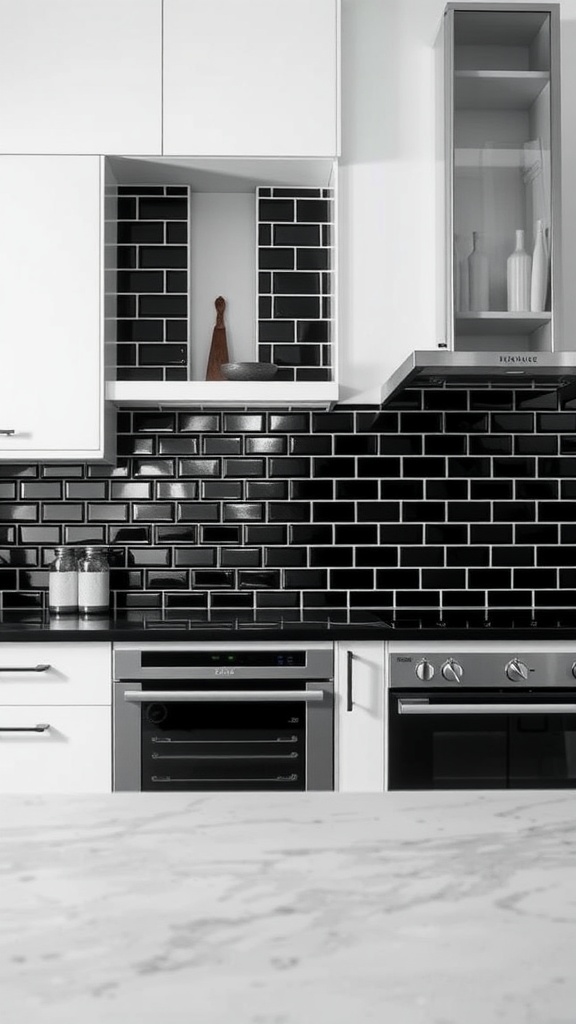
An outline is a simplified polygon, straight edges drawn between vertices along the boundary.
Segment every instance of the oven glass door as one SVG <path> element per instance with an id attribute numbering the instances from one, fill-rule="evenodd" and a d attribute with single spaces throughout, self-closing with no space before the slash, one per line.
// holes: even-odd
<path id="1" fill-rule="evenodd" d="M 483 690 L 389 691 L 389 789 L 396 790 L 505 788 L 576 788 L 576 692 L 555 690 L 505 691 Z"/>
<path id="2" fill-rule="evenodd" d="M 141 701 L 141 791 L 184 790 L 254 791 L 259 790 L 293 791 L 306 789 L 306 729 L 307 707 L 305 700 L 266 699 L 266 691 L 295 691 L 302 694 L 303 683 L 259 681 L 252 683 L 225 682 L 226 694 L 234 694 L 234 699 L 193 699 L 214 689 L 214 681 L 167 682 L 163 681 L 143 683 L 142 696 L 150 691 L 152 699 Z M 179 690 L 188 698 L 180 701 L 176 695 Z M 166 699 L 162 699 L 162 691 L 167 691 Z"/>

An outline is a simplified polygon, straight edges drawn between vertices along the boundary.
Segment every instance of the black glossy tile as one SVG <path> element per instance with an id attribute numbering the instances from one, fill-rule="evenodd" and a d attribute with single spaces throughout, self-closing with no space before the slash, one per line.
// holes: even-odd
<path id="1" fill-rule="evenodd" d="M 273 245 L 276 247 L 289 246 L 319 247 L 321 242 L 321 237 L 320 226 L 315 224 L 298 224 L 278 223 L 273 225 L 272 232 Z M 264 237 L 260 234 L 260 238 Z"/>
<path id="2" fill-rule="evenodd" d="M 545 544 L 549 545 L 558 543 L 558 533 L 559 529 L 557 524 L 529 523 L 531 524 L 516 524 L 514 528 L 514 539 L 517 544 L 529 544 L 538 545 Z M 562 536 L 562 540 L 570 541 L 569 537 Z"/>
<path id="3" fill-rule="evenodd" d="M 300 223 L 306 222 L 315 223 L 329 223 L 332 218 L 332 204 L 328 200 L 308 199 L 298 199 L 296 202 L 296 220 Z"/>
<path id="4" fill-rule="evenodd" d="M 175 512 L 173 503 L 157 503 L 135 503 L 132 507 L 132 517 L 134 522 L 148 522 L 169 521 L 173 520 Z"/>
<path id="5" fill-rule="evenodd" d="M 166 366 L 174 366 L 176 365 L 185 366 L 187 362 L 187 347 L 183 344 L 170 344 L 166 342 L 158 345 L 148 344 L 139 346 L 138 355 L 138 360 L 139 366 L 151 366 L 155 365 Z"/>
<path id="6" fill-rule="evenodd" d="M 283 271 L 279 271 L 272 274 L 272 285 L 271 290 L 278 295 L 291 295 L 320 294 L 320 274 L 313 272 Z M 261 288 L 260 291 L 266 290 Z"/>
<path id="7" fill-rule="evenodd" d="M 525 478 L 535 476 L 536 462 L 535 458 L 507 457 L 494 457 L 492 461 L 493 467 L 493 473 L 495 477 Z"/>
<path id="8" fill-rule="evenodd" d="M 488 425 L 489 419 L 487 414 L 483 414 L 479 412 L 450 412 L 445 414 L 445 428 L 447 433 L 458 433 L 462 434 L 473 433 L 486 433 L 488 429 Z M 494 425 L 492 429 L 497 429 Z M 507 428 L 501 428 L 503 431 Z"/>
<path id="9" fill-rule="evenodd" d="M 198 454 L 198 439 L 193 437 L 161 437 L 158 438 L 158 453 L 160 456 L 167 455 L 194 455 Z"/>
<path id="10" fill-rule="evenodd" d="M 241 543 L 241 528 L 238 526 L 202 526 L 200 539 L 203 544 L 237 544 Z"/>
<path id="11" fill-rule="evenodd" d="M 478 569 L 472 568 L 468 570 L 468 584 L 471 589 L 510 589 L 512 573 L 510 569 L 504 568 L 484 568 Z"/>
<path id="12" fill-rule="evenodd" d="M 276 544 L 280 545 L 288 543 L 288 527 L 281 525 L 255 525 L 247 524 L 244 528 L 244 533 L 245 543 L 257 545 Z"/>
<path id="13" fill-rule="evenodd" d="M 394 568 L 390 569 L 376 569 L 376 587 L 382 590 L 404 588 L 415 589 L 420 587 L 420 570 L 415 568 Z"/>
<path id="14" fill-rule="evenodd" d="M 185 570 L 146 570 L 146 585 L 150 588 L 162 590 L 167 590 L 182 589 L 186 590 L 190 589 L 189 571 Z"/>
<path id="15" fill-rule="evenodd" d="M 444 548 L 431 546 L 420 546 L 416 547 L 405 547 L 400 550 L 400 565 L 403 567 L 414 567 L 419 568 L 425 566 L 444 566 L 445 558 Z"/>
<path id="16" fill-rule="evenodd" d="M 424 568 L 422 571 L 422 587 L 427 590 L 432 589 L 463 589 L 466 585 L 466 570 L 457 568 L 433 568 L 435 569 Z"/>
<path id="17" fill-rule="evenodd" d="M 328 584 L 328 574 L 326 570 L 318 569 L 285 569 L 285 585 L 287 589 L 311 589 L 315 590 L 326 589 Z"/>
<path id="18" fill-rule="evenodd" d="M 338 480 L 335 485 L 335 495 L 337 500 L 377 500 L 379 496 L 379 486 L 377 480 Z M 383 493 L 382 497 L 390 498 L 395 497 L 400 497 L 401 495 L 389 493 Z M 323 498 L 329 498 L 333 495 L 325 494 Z M 333 486 L 330 481 L 330 486 Z"/>
<path id="19" fill-rule="evenodd" d="M 138 251 L 139 261 L 139 267 L 143 269 L 164 268 L 187 268 L 187 249 L 183 246 L 141 246 Z M 135 266 L 135 263 L 130 263 L 129 266 Z M 129 251 L 136 253 L 136 250 Z"/>
<path id="20" fill-rule="evenodd" d="M 543 409 L 556 410 L 558 405 L 558 397 L 556 391 L 541 391 L 534 389 L 523 391 L 520 390 L 516 392 L 516 410 L 529 409 Z"/>
<path id="21" fill-rule="evenodd" d="M 262 556 L 262 551 L 258 548 L 233 548 L 223 549 L 221 553 L 220 563 L 223 568 L 253 568 L 261 566 Z"/>
<path id="22" fill-rule="evenodd" d="M 291 480 L 289 483 L 289 494 L 290 500 L 318 500 L 325 501 L 332 500 L 334 496 L 334 481 L 319 479 L 317 480 Z M 286 486 L 288 489 L 288 481 L 282 481 Z M 287 493 L 284 497 L 288 497 Z"/>
<path id="23" fill-rule="evenodd" d="M 399 558 L 399 548 L 391 546 L 389 547 L 376 546 L 353 548 L 356 567 L 397 567 Z"/>
<path id="24" fill-rule="evenodd" d="M 147 270 L 119 270 L 117 274 L 117 285 L 119 293 L 125 293 L 129 292 L 138 293 L 162 293 L 164 290 L 164 276 L 161 271 Z"/>
<path id="25" fill-rule="evenodd" d="M 537 561 L 538 565 L 547 566 L 576 566 L 576 546 L 563 545 L 563 546 L 546 547 L 540 546 L 537 551 Z M 535 549 L 526 549 L 530 551 Z"/>
<path id="26" fill-rule="evenodd" d="M 268 506 L 268 518 L 270 522 L 288 523 L 303 522 L 309 522 L 311 517 L 310 514 L 311 506 L 310 502 L 303 502 L 289 501 L 287 502 L 271 502 Z M 320 503 L 312 507 L 317 508 Z"/>
<path id="27" fill-rule="evenodd" d="M 539 432 L 568 433 L 576 433 L 576 413 L 556 413 L 539 413 L 536 417 L 536 428 Z"/>
<path id="28" fill-rule="evenodd" d="M 491 548 L 487 546 L 483 547 L 470 545 L 465 547 L 448 547 L 446 550 L 446 564 L 450 567 L 488 566 L 490 564 Z M 500 549 L 496 548 L 492 548 L 492 554 Z M 506 562 L 503 564 L 511 564 Z"/>
<path id="29" fill-rule="evenodd" d="M 262 521 L 264 518 L 264 507 L 262 503 L 224 503 L 223 508 L 223 517 L 225 521 Z"/>
<path id="30" fill-rule="evenodd" d="M 514 407 L 514 392 L 511 390 L 506 390 L 499 388 L 492 388 L 494 389 L 471 390 L 469 394 L 470 410 L 512 410 Z"/>
<path id="31" fill-rule="evenodd" d="M 469 528 L 466 524 L 440 523 L 426 525 L 425 531 L 425 543 L 434 545 L 447 544 L 466 545 L 468 542 L 468 534 Z"/>
<path id="32" fill-rule="evenodd" d="M 556 503 L 541 502 L 539 505 L 539 519 L 544 522 L 572 522 L 576 521 L 576 501 L 562 501 L 560 506 Z"/>
<path id="33" fill-rule="evenodd" d="M 132 544 L 137 542 L 148 543 L 150 539 L 150 532 L 149 527 L 143 526 L 108 526 L 109 543 L 128 543 Z"/>
<path id="34" fill-rule="evenodd" d="M 552 480 L 517 480 L 515 483 L 515 492 L 514 497 L 518 500 L 553 500 L 558 498 L 559 486 L 558 481 Z M 576 498 L 576 481 L 562 481 L 562 492 L 561 496 L 564 498 Z M 569 493 L 564 489 L 568 485 L 573 485 L 573 493 Z"/>
<path id="35" fill-rule="evenodd" d="M 230 570 L 192 570 L 193 584 L 197 588 L 210 590 L 214 588 L 224 588 L 222 587 L 233 588 L 235 585 L 235 572 Z"/>
<path id="36" fill-rule="evenodd" d="M 332 547 L 328 546 L 311 549 L 310 554 L 310 566 L 314 568 L 323 568 L 352 566 L 354 562 L 354 549 L 351 547 Z"/>
<path id="37" fill-rule="evenodd" d="M 212 414 L 178 413 L 177 422 L 178 433 L 186 433 L 215 432 L 220 430 L 220 416 L 217 414 Z"/>
<path id="38" fill-rule="evenodd" d="M 558 436 L 543 436 L 535 434 L 533 435 L 518 435 L 514 436 L 514 451 L 516 455 L 556 455 L 558 450 Z"/>
<path id="39" fill-rule="evenodd" d="M 512 585 L 516 589 L 557 588 L 558 584 L 558 571 L 554 568 L 514 568 Z"/>
<path id="40" fill-rule="evenodd" d="M 255 455 L 286 454 L 287 450 L 287 438 L 278 436 L 279 437 L 260 436 L 262 437 L 246 437 L 244 441 L 244 449 L 246 455 Z"/>
<path id="41" fill-rule="evenodd" d="M 493 507 L 494 513 L 493 517 L 495 522 L 533 522 L 535 519 L 536 505 L 532 502 L 517 502 L 495 502 Z"/>
<path id="42" fill-rule="evenodd" d="M 265 428 L 264 416 L 259 414 L 225 414 L 223 420 L 223 429 L 232 433 L 237 432 L 262 432 Z"/>
<path id="43" fill-rule="evenodd" d="M 374 590 L 374 570 L 370 568 L 356 568 L 354 569 L 331 569 L 329 575 L 329 588 L 351 590 Z"/>
<path id="44" fill-rule="evenodd" d="M 23 481 L 20 485 L 20 495 L 23 500 L 42 499 L 60 499 L 62 496 L 62 484 L 59 482 L 31 482 Z M 16 499 L 16 484 L 3 484 L 4 491 L 1 495 L 2 499 Z M 67 494 L 67 497 L 73 497 L 73 495 Z"/>
<path id="45" fill-rule="evenodd" d="M 275 296 L 273 299 L 273 314 L 274 318 L 282 318 L 305 319 L 320 318 L 322 315 L 321 305 L 318 297 L 306 296 Z"/>
<path id="46" fill-rule="evenodd" d="M 490 521 L 491 517 L 491 507 L 489 503 L 484 501 L 471 501 L 467 502 L 447 502 L 447 517 L 450 522 L 466 522 L 470 523 Z"/>
<path id="47" fill-rule="evenodd" d="M 472 480 L 470 483 L 470 499 L 484 501 L 488 500 L 511 500 L 519 495 L 514 493 L 514 486 L 512 480 Z"/>
<path id="48" fill-rule="evenodd" d="M 429 435 L 424 438 L 424 450 L 427 455 L 462 455 L 466 454 L 467 446 L 467 438 L 463 436 L 453 436 L 440 434 L 438 435 Z"/>
<path id="49" fill-rule="evenodd" d="M 426 498 L 430 500 L 466 500 L 468 497 L 468 490 L 469 482 L 466 480 L 445 480 L 439 479 L 426 481 Z M 414 497 L 421 497 L 424 495 L 414 495 Z"/>
<path id="50" fill-rule="evenodd" d="M 263 477 L 265 468 L 265 460 L 256 458 L 228 458 L 223 461 L 224 477 L 239 477 L 243 479 L 247 477 Z"/>
<path id="51" fill-rule="evenodd" d="M 437 391 L 433 390 L 424 392 L 423 406 L 425 410 L 436 410 L 440 411 L 453 410 L 467 410 L 468 406 L 468 392 L 464 390 L 443 389 Z"/>
<path id="52" fill-rule="evenodd" d="M 354 414 L 350 412 L 337 411 L 326 413 L 312 413 L 312 432 L 316 434 L 338 433 L 343 434 L 352 433 L 354 428 Z"/>
<path id="53" fill-rule="evenodd" d="M 565 456 L 555 458 L 542 457 L 538 459 L 538 475 L 544 477 L 572 477 L 576 476 L 576 457 L 573 458 Z"/>
<path id="54" fill-rule="evenodd" d="M 359 478 L 374 477 L 378 478 L 385 477 L 395 478 L 400 476 L 401 465 L 401 461 L 399 457 L 386 456 L 368 457 L 359 456 L 357 460 L 357 474 Z"/>
<path id="55" fill-rule="evenodd" d="M 138 299 L 138 316 L 147 317 L 180 317 L 185 318 L 188 314 L 188 304 L 187 296 L 183 295 L 168 295 L 140 295 Z"/>
<path id="56" fill-rule="evenodd" d="M 238 585 L 240 589 L 246 589 L 255 590 L 259 589 L 278 590 L 280 587 L 280 572 L 277 570 L 247 570 L 238 570 Z"/>
<path id="57" fill-rule="evenodd" d="M 214 548 L 207 548 L 188 547 L 186 548 L 176 548 L 174 551 L 174 562 L 175 566 L 192 568 L 197 567 L 212 567 L 216 565 L 217 559 L 217 550 Z"/>
<path id="58" fill-rule="evenodd" d="M 400 415 L 400 430 L 404 433 L 439 433 L 442 428 L 442 414 L 435 412 L 402 412 Z"/>
<path id="59" fill-rule="evenodd" d="M 295 567 L 306 567 L 308 562 L 308 553 L 306 548 L 288 547 L 282 547 L 280 548 L 266 548 L 264 552 L 265 563 L 267 567 L 278 567 L 282 568 Z"/>
<path id="60" fill-rule="evenodd" d="M 334 503 L 317 502 L 313 504 L 313 522 L 317 523 L 354 522 L 356 517 L 356 512 L 354 503 L 350 502 L 339 502 L 337 508 Z"/>
<path id="61" fill-rule="evenodd" d="M 127 562 L 130 567 L 147 567 L 151 566 L 162 567 L 166 567 L 170 565 L 170 550 L 167 548 L 136 548 L 127 550 Z"/>
<path id="62" fill-rule="evenodd" d="M 443 522 L 446 517 L 446 506 L 444 502 L 419 501 L 415 502 L 405 501 L 402 505 L 402 520 L 407 523 L 414 522 L 426 523 L 429 522 Z"/>
<path id="63" fill-rule="evenodd" d="M 386 435 L 381 435 L 379 441 L 379 453 L 384 456 L 389 455 L 421 455 L 423 446 L 423 439 L 427 442 L 433 439 L 429 437 L 424 439 L 420 436 L 400 435 L 396 436 Z M 427 454 L 437 454 L 434 452 L 427 450 Z M 439 451 L 438 454 L 444 454 Z"/>
<path id="64" fill-rule="evenodd" d="M 133 469 L 134 475 L 141 477 L 166 477 L 174 475 L 175 467 L 174 459 L 158 459 L 142 460 L 136 459 L 133 463 Z"/>
<path id="65" fill-rule="evenodd" d="M 185 197 L 180 198 L 168 197 L 154 197 L 147 198 L 141 197 L 138 202 L 138 216 L 139 220 L 169 220 L 173 221 L 186 220 L 188 215 L 188 203 Z"/>
<path id="66" fill-rule="evenodd" d="M 170 481 L 160 480 L 155 483 L 154 488 L 155 498 L 158 500 L 194 499 L 198 498 L 199 490 L 197 481 L 180 481 L 174 482 Z M 203 494 L 203 497 L 210 497 L 210 495 Z"/>
<path id="67" fill-rule="evenodd" d="M 423 457 L 414 457 L 406 456 L 402 458 L 403 473 L 404 477 L 421 477 L 426 478 L 446 476 L 446 462 L 444 458 L 427 456 Z"/>
<path id="68" fill-rule="evenodd" d="M 104 544 L 105 540 L 105 535 L 106 527 L 93 525 L 81 526 L 65 526 L 63 540 L 66 545 Z"/>
<path id="69" fill-rule="evenodd" d="M 534 414 L 530 413 L 491 413 L 491 429 L 496 432 L 515 433 L 529 433 L 534 430 Z"/>
<path id="70" fill-rule="evenodd" d="M 535 548 L 531 546 L 517 546 L 509 547 L 505 546 L 501 547 L 495 546 L 492 550 L 492 565 L 496 567 L 499 566 L 507 567 L 524 566 L 533 566 L 535 563 Z"/>
<path id="71" fill-rule="evenodd" d="M 201 502 L 190 503 L 182 502 L 177 505 L 177 518 L 178 522 L 218 522 L 220 519 L 220 507 L 217 503 Z"/>
<path id="72" fill-rule="evenodd" d="M 331 545 L 334 539 L 334 535 L 332 526 L 317 525 L 292 525 L 290 528 L 290 543 L 295 544 L 307 544 L 311 545 L 326 544 Z M 348 541 L 343 538 L 339 540 L 337 539 L 338 543 L 354 543 L 354 541 Z"/>
<path id="73" fill-rule="evenodd" d="M 216 459 L 187 459 L 186 458 L 178 460 L 178 473 L 180 477 L 196 477 L 200 478 L 220 476 L 221 468 L 220 460 Z"/>

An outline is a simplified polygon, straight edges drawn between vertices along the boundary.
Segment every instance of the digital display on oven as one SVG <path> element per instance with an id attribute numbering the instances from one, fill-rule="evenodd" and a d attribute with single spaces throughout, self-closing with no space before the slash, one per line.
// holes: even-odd
<path id="1" fill-rule="evenodd" d="M 182 668 L 231 666 L 254 667 L 293 667 L 306 665 L 306 651 L 274 651 L 216 650 L 212 649 L 201 651 L 143 651 L 141 655 L 141 668 Z"/>

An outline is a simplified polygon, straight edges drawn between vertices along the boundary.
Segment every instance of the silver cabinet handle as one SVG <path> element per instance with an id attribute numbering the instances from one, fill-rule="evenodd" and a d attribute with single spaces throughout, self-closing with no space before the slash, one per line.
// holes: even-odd
<path id="1" fill-rule="evenodd" d="M 34 726 L 24 727 L 0 727 L 0 733 L 15 733 L 28 732 L 43 733 L 50 729 L 50 724 L 42 723 Z"/>
<path id="2" fill-rule="evenodd" d="M 51 664 L 39 664 L 35 666 L 13 667 L 4 667 L 0 666 L 0 672 L 7 672 L 11 673 L 16 672 L 46 672 L 51 668 Z"/>
<path id="3" fill-rule="evenodd" d="M 324 700 L 324 694 L 323 690 L 277 691 L 272 690 L 264 691 L 244 691 L 200 690 L 198 691 L 124 691 L 124 698 L 126 702 L 142 703 L 152 701 L 166 703 L 197 702 L 257 702 L 265 701 L 280 702 L 303 701 L 308 702 Z"/>
<path id="4" fill-rule="evenodd" d="M 13 429 L 0 429 L 0 434 L 7 435 L 5 436 L 10 436 L 15 434 L 15 430 Z"/>
<path id="5" fill-rule="evenodd" d="M 470 715 L 501 714 L 576 714 L 576 704 L 544 704 L 442 704 L 431 705 L 423 702 L 414 702 L 398 700 L 398 713 L 412 715 L 455 715 L 459 714 Z"/>
<path id="6" fill-rule="evenodd" d="M 354 703 L 353 698 L 353 667 L 354 653 L 350 650 L 348 650 L 347 655 L 347 712 L 352 712 Z"/>

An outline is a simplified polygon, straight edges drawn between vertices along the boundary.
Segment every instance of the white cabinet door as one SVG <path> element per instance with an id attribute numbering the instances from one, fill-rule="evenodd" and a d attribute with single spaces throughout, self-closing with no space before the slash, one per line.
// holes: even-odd
<path id="1" fill-rule="evenodd" d="M 341 791 L 367 792 L 371 791 L 382 792 L 384 788 L 384 742 L 385 696 L 384 645 L 379 642 L 360 642 L 351 644 L 337 643 L 336 676 L 337 710 L 336 729 L 336 788 Z"/>
<path id="2" fill-rule="evenodd" d="M 334 156 L 338 154 L 338 0 L 164 0 L 164 111 L 163 150 L 164 154 L 303 156 Z"/>
<path id="3" fill-rule="evenodd" d="M 111 793 L 111 708 L 103 706 L 0 706 L 0 793 Z"/>
<path id="4" fill-rule="evenodd" d="M 16 643 L 0 643 L 0 705 L 81 705 L 95 704 L 110 705 L 112 693 L 112 659 L 111 644 L 100 642 L 80 642 Z"/>
<path id="5" fill-rule="evenodd" d="M 104 395 L 102 289 L 103 266 L 102 249 L 103 161 L 97 156 L 0 156 L 0 441 L 0 459 L 102 458 L 104 439 Z M 22 517 L 35 518 L 32 510 Z"/>
<path id="6" fill-rule="evenodd" d="M 137 154 L 158 154 L 161 150 L 161 76 L 162 0 L 0 0 L 0 153 Z"/>

